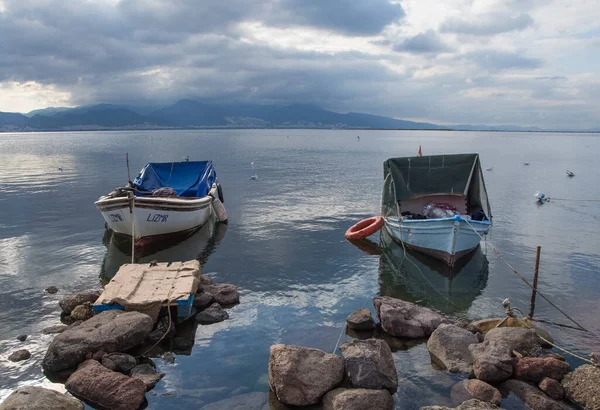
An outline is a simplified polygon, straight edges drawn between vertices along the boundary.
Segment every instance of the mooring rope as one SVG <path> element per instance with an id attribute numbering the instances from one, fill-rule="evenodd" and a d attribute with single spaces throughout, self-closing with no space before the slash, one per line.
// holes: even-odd
<path id="1" fill-rule="evenodd" d="M 533 290 L 568 319 L 579 327 L 579 329 L 588 332 L 592 333 L 579 323 L 560 308 L 555 304 L 536 288 L 525 279 L 500 253 L 494 246 L 490 244 L 489 246 L 500 260 L 504 262 L 515 275 L 516 275 Z M 471 228 L 482 240 L 484 239 L 479 233 L 467 219 L 461 217 L 461 220 L 465 221 Z"/>

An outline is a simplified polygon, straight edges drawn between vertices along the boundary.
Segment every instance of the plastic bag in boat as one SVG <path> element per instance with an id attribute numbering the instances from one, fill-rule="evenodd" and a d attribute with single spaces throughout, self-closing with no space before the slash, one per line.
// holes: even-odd
<path id="1" fill-rule="evenodd" d="M 452 205 L 446 204 L 440 204 L 432 203 L 425 206 L 423 210 L 423 214 L 428 218 L 436 219 L 447 218 L 451 218 L 457 215 L 460 215 Z"/>

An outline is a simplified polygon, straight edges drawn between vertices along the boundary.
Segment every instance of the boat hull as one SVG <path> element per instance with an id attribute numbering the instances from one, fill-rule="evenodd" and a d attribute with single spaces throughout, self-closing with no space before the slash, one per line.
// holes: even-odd
<path id="1" fill-rule="evenodd" d="M 453 266 L 457 261 L 477 248 L 480 242 L 480 236 L 486 235 L 491 227 L 491 223 L 487 221 L 466 221 L 457 216 L 453 218 L 412 220 L 405 220 L 398 218 L 385 218 L 385 225 L 386 229 L 393 239 L 416 251 L 421 252 L 444 262 L 449 266 Z"/>
<path id="2" fill-rule="evenodd" d="M 130 201 L 127 197 L 113 198 L 102 198 L 95 203 L 102 215 L 108 228 L 114 231 L 117 235 L 130 237 L 134 236 L 136 243 L 148 243 L 174 236 L 191 234 L 205 224 L 213 212 L 211 195 L 203 198 L 191 199 L 152 197 L 136 197 L 133 203 L 133 209 L 130 209 Z M 134 223 L 132 227 L 132 215 Z"/>

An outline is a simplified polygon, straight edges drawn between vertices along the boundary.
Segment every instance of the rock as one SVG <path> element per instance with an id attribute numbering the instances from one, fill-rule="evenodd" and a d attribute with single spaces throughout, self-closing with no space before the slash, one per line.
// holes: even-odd
<path id="1" fill-rule="evenodd" d="M 132 368 L 130 374 L 132 378 L 138 379 L 142 381 L 146 387 L 146 391 L 150 390 L 166 375 L 163 373 L 158 371 L 149 364 L 141 364 Z"/>
<path id="2" fill-rule="evenodd" d="M 239 395 L 203 406 L 200 410 L 270 410 L 269 401 L 269 394 L 262 392 L 253 392 Z"/>
<path id="3" fill-rule="evenodd" d="M 24 342 L 28 337 L 28 335 L 19 335 L 15 338 L 18 340 L 22 342 Z"/>
<path id="4" fill-rule="evenodd" d="M 374 298 L 373 302 L 382 327 L 387 333 L 397 337 L 416 338 L 420 338 L 428 336 L 442 323 L 450 323 L 451 321 L 430 309 L 397 299 L 386 296 L 379 296 Z"/>
<path id="5" fill-rule="evenodd" d="M 509 345 L 502 341 L 493 341 L 485 340 L 484 342 L 477 344 L 470 345 L 469 348 L 473 357 L 473 369 L 475 377 L 486 382 L 494 382 L 506 380 L 513 374 L 511 353 Z"/>
<path id="6" fill-rule="evenodd" d="M 57 372 L 74 368 L 80 363 L 84 361 L 88 353 L 93 353 L 102 350 L 108 353 L 125 351 L 142 343 L 152 328 L 153 322 L 149 316 L 138 312 L 125 312 L 118 310 L 111 310 L 102 312 L 78 326 L 66 330 L 54 338 L 50 345 L 41 365 L 47 372 Z"/>
<path id="7" fill-rule="evenodd" d="M 391 351 L 388 345 L 383 341 L 379 339 L 369 339 L 365 340 L 351 340 L 341 345 L 340 349 L 346 365 L 346 372 L 351 382 L 353 387 L 378 390 L 382 389 L 386 389 L 393 393 L 397 390 L 397 386 L 398 382 L 396 369 Z"/>
<path id="8" fill-rule="evenodd" d="M 502 341 L 509 345 L 511 351 L 515 350 L 525 356 L 538 356 L 541 351 L 541 347 L 538 340 L 539 340 L 535 332 L 531 329 L 514 327 L 500 327 L 489 330 L 485 336 L 485 341 Z"/>
<path id="9" fill-rule="evenodd" d="M 85 321 L 93 317 L 94 313 L 92 307 L 92 303 L 88 302 L 84 302 L 83 304 L 77 306 L 72 310 L 70 315 L 73 320 L 78 320 Z"/>
<path id="10" fill-rule="evenodd" d="M 101 362 L 102 359 L 106 354 L 107 353 L 102 350 L 92 353 L 90 358 L 95 360 Z"/>
<path id="11" fill-rule="evenodd" d="M 451 372 L 456 373 L 463 373 L 470 374 L 472 371 L 473 357 L 469 349 L 469 345 L 479 343 L 477 336 L 471 332 L 455 325 L 447 324 L 441 324 L 431 335 L 427 343 L 427 348 L 433 361 L 437 364 Z"/>
<path id="12" fill-rule="evenodd" d="M 275 394 L 278 400 L 285 404 L 303 406 L 317 403 L 324 394 L 341 383 L 344 377 L 344 359 L 338 355 L 326 353 L 317 349 L 279 344 L 270 346 L 270 355 L 268 371 L 270 387 Z"/>
<path id="13" fill-rule="evenodd" d="M 62 325 L 57 325 L 48 327 L 43 329 L 41 332 L 44 334 L 56 334 L 61 333 L 69 327 L 69 326 L 61 324 Z"/>
<path id="14" fill-rule="evenodd" d="M 455 325 L 468 331 L 476 335 L 477 333 L 482 334 L 483 332 L 472 322 L 463 319 L 455 323 Z"/>
<path id="15" fill-rule="evenodd" d="M 196 315 L 195 319 L 197 323 L 204 324 L 211 324 L 223 321 L 229 318 L 228 314 L 218 303 L 214 303 L 208 308 L 207 308 Z"/>
<path id="16" fill-rule="evenodd" d="M 164 338 L 171 337 L 175 334 L 176 329 L 175 324 L 171 319 L 170 324 L 170 329 L 169 326 L 169 320 L 168 316 L 162 316 L 157 322 L 155 329 L 146 336 L 147 341 L 151 343 L 155 343 Z M 169 330 L 167 333 L 167 329 Z"/>
<path id="17" fill-rule="evenodd" d="M 126 374 L 127 374 L 137 365 L 137 361 L 133 356 L 123 353 L 108 353 L 103 356 L 101 360 L 102 365 L 111 370 Z"/>
<path id="18" fill-rule="evenodd" d="M 215 285 L 201 285 L 202 290 L 213 295 L 215 302 L 221 305 L 226 306 L 235 304 L 239 303 L 239 293 L 237 287 L 233 285 L 229 284 L 217 284 Z"/>
<path id="19" fill-rule="evenodd" d="M 94 303 L 98 298 L 102 292 L 101 290 L 88 290 L 83 292 L 82 292 L 65 296 L 59 301 L 59 305 L 65 314 L 70 315 L 73 309 L 77 306 L 82 304 L 86 302 Z"/>
<path id="20" fill-rule="evenodd" d="M 69 377 L 65 384 L 66 389 L 74 395 L 82 399 L 94 407 L 97 407 L 114 410 L 129 410 L 139 408 L 144 400 L 146 389 L 145 383 L 138 379 L 128 377 L 120 373 L 109 370 L 94 360 L 88 360 L 80 365 L 78 369 Z"/>
<path id="21" fill-rule="evenodd" d="M 451 396 L 454 403 L 460 403 L 472 399 L 477 399 L 482 401 L 491 403 L 495 405 L 500 406 L 502 398 L 501 394 L 498 389 L 480 380 L 474 379 L 467 380 L 464 380 L 455 384 L 451 390 Z"/>
<path id="22" fill-rule="evenodd" d="M 50 286 L 46 288 L 45 291 L 46 292 L 50 294 L 54 294 L 58 292 L 59 289 L 55 286 Z"/>
<path id="23" fill-rule="evenodd" d="M 541 382 L 545 377 L 549 377 L 558 381 L 562 380 L 565 375 L 570 372 L 571 368 L 569 364 L 563 361 L 550 357 L 544 357 L 536 358 L 525 357 L 521 358 L 515 358 L 513 361 L 513 378 L 520 380 L 536 382 L 537 383 Z"/>
<path id="24" fill-rule="evenodd" d="M 562 386 L 565 392 L 566 397 L 572 402 L 582 407 L 587 410 L 592 410 L 600 409 L 600 368 L 590 365 L 582 365 L 573 372 L 565 376 L 562 381 Z"/>
<path id="25" fill-rule="evenodd" d="M 193 348 L 195 342 L 194 340 L 190 340 L 182 337 L 176 337 L 172 339 L 171 344 L 172 349 L 178 351 L 185 351 Z"/>
<path id="26" fill-rule="evenodd" d="M 14 352 L 10 355 L 8 356 L 8 360 L 12 362 L 17 362 L 29 359 L 31 357 L 31 353 L 26 349 L 21 349 Z"/>
<path id="27" fill-rule="evenodd" d="M 197 293 L 194 298 L 194 301 L 193 306 L 198 309 L 203 309 L 209 306 L 213 303 L 214 299 L 214 295 L 211 293 L 207 292 L 203 292 L 201 293 Z"/>
<path id="28" fill-rule="evenodd" d="M 200 285 L 213 285 L 214 283 L 211 277 L 210 277 L 206 275 L 200 275 L 199 279 Z"/>
<path id="29" fill-rule="evenodd" d="M 455 408 L 451 408 L 443 406 L 429 406 L 421 407 L 420 410 L 496 410 L 501 408 L 490 403 L 486 402 L 476 399 L 470 399 L 463 403 L 459 406 Z"/>
<path id="30" fill-rule="evenodd" d="M 392 410 L 393 406 L 393 398 L 387 390 L 355 389 L 350 389 L 338 388 L 327 393 L 323 399 L 323 410 L 369 410 L 373 409 L 384 410 Z"/>
<path id="31" fill-rule="evenodd" d="M 352 313 L 346 320 L 348 328 L 359 331 L 366 330 L 371 330 L 375 328 L 375 324 L 373 318 L 371 317 L 371 313 L 369 309 L 360 309 Z"/>
<path id="32" fill-rule="evenodd" d="M 524 381 L 511 379 L 503 383 L 502 387 L 512 392 L 532 410 L 565 410 L 570 409 L 568 406 L 560 402 L 549 397 L 536 387 L 529 383 Z"/>
<path id="33" fill-rule="evenodd" d="M 566 361 L 565 357 L 563 355 L 556 353 L 551 353 L 543 355 L 543 357 L 552 357 L 554 358 L 562 361 Z"/>
<path id="34" fill-rule="evenodd" d="M 555 400 L 562 400 L 565 395 L 564 390 L 560 383 L 556 380 L 552 378 L 546 377 L 539 383 L 538 387 L 545 393 L 550 397 Z"/>
<path id="35" fill-rule="evenodd" d="M 0 405 L 0 410 L 32 410 L 36 409 L 53 410 L 84 410 L 83 404 L 78 400 L 53 390 L 39 387 L 28 386 L 24 386 L 11 393 Z"/>
<path id="36" fill-rule="evenodd" d="M 165 352 L 162 357 L 165 362 L 170 364 L 174 364 L 175 363 L 176 357 L 174 353 L 172 352 Z"/>

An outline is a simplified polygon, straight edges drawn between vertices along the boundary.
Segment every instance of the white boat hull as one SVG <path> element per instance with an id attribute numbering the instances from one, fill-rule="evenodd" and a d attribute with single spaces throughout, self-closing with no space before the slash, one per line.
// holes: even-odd
<path id="1" fill-rule="evenodd" d="M 452 218 L 412 220 L 397 218 L 385 218 L 385 226 L 390 235 L 396 240 L 411 248 L 443 261 L 449 266 L 453 266 L 457 260 L 477 248 L 480 242 L 480 236 L 486 235 L 491 227 L 490 221 L 474 221 L 470 220 L 467 222 L 460 217 Z"/>
<path id="2" fill-rule="evenodd" d="M 94 203 L 102 215 L 108 228 L 120 235 L 133 236 L 136 241 L 157 239 L 165 235 L 190 233 L 198 229 L 208 221 L 213 211 L 212 203 L 213 199 L 210 195 L 205 197 L 189 199 L 156 197 L 136 197 L 133 202 L 134 207 L 131 211 L 130 200 L 126 197 L 113 198 L 105 197 Z M 132 224 L 131 216 L 133 216 L 134 224 Z"/>

